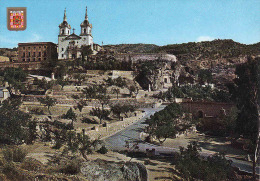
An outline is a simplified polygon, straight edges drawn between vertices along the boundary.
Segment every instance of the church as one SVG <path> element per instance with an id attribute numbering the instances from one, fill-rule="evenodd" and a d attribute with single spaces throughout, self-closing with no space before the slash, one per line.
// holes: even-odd
<path id="1" fill-rule="evenodd" d="M 81 58 L 81 54 L 83 46 L 90 46 L 94 54 L 98 52 L 100 48 L 99 44 L 94 44 L 93 39 L 92 33 L 91 32 L 92 28 L 92 24 L 89 23 L 87 12 L 87 6 L 86 9 L 85 17 L 84 21 L 80 24 L 81 30 L 81 32 L 79 36 L 75 34 L 75 30 L 73 27 L 73 31 L 71 35 L 71 27 L 67 21 L 66 8 L 64 12 L 63 22 L 59 25 L 58 46 L 58 59 L 71 60 L 78 58 Z"/>

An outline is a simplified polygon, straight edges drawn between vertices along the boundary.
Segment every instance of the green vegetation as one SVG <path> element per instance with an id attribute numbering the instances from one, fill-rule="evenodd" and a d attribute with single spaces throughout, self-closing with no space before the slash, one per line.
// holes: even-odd
<path id="1" fill-rule="evenodd" d="M 160 93 L 156 95 L 153 96 L 164 100 L 170 100 L 173 98 L 191 98 L 196 101 L 197 100 L 204 100 L 220 102 L 230 102 L 230 97 L 231 97 L 228 91 L 225 90 L 213 89 L 209 86 L 206 86 L 204 87 L 200 85 L 186 85 L 182 86 L 174 86 L 168 89 L 168 91 L 164 93 Z"/>
<path id="2" fill-rule="evenodd" d="M 249 57 L 246 63 L 238 65 L 236 68 L 236 72 L 237 77 L 234 81 L 234 86 L 230 87 L 232 96 L 235 101 L 239 112 L 236 121 L 236 126 L 235 130 L 238 134 L 243 136 L 251 141 L 251 146 L 248 151 L 251 156 L 252 154 L 254 176 L 255 178 L 255 168 L 258 157 L 259 151 L 259 138 L 260 134 L 259 125 L 259 102 L 260 104 L 259 97 L 259 92 L 260 88 L 259 81 L 260 83 L 259 77 L 260 78 L 259 74 L 260 70 L 260 58 L 254 58 Z"/>
<path id="3" fill-rule="evenodd" d="M 3 149 L 3 155 L 5 160 L 9 162 L 22 162 L 25 158 L 27 154 L 27 151 L 22 148 L 18 146 L 8 146 Z"/>
<path id="4" fill-rule="evenodd" d="M 113 114 L 117 116 L 120 121 L 121 119 L 121 114 L 124 114 L 127 118 L 127 113 L 132 112 L 134 112 L 136 108 L 134 108 L 136 107 L 130 104 L 121 104 L 119 103 L 117 104 L 109 106 L 111 107 L 111 112 L 113 112 Z"/>
<path id="5" fill-rule="evenodd" d="M 72 109 L 71 107 L 67 112 L 66 114 L 62 115 L 62 118 L 67 119 L 71 119 L 72 120 L 71 125 L 72 123 L 72 128 L 74 124 L 73 124 L 77 119 L 77 115 L 76 114 Z"/>
<path id="6" fill-rule="evenodd" d="M 176 103 L 173 103 L 169 105 L 164 109 L 158 112 L 157 112 L 147 120 L 146 121 L 148 125 L 147 129 L 146 127 L 146 131 L 150 136 L 150 137 L 154 138 L 159 141 L 160 145 L 161 144 L 168 138 L 174 138 L 176 133 L 179 131 L 183 131 L 190 127 L 192 123 L 185 121 L 185 117 L 182 121 L 181 119 L 181 115 L 182 117 L 184 112 L 183 112 L 180 105 Z"/>
<path id="7" fill-rule="evenodd" d="M 100 121 L 100 124 L 102 124 L 102 120 L 107 119 L 110 113 L 110 110 L 102 109 L 101 109 L 98 107 L 94 108 L 92 108 L 91 112 L 90 110 L 90 115 L 98 117 Z"/>
<path id="8" fill-rule="evenodd" d="M 118 53 L 144 53 L 149 52 L 158 47 L 157 45 L 151 44 L 121 44 L 117 45 L 104 45 L 104 48 L 109 51 L 111 51 L 111 50 Z"/>
<path id="9" fill-rule="evenodd" d="M 27 141 L 28 139 L 32 140 L 29 134 L 32 134 L 29 132 L 28 134 L 29 127 L 31 127 L 31 116 L 27 113 L 25 113 L 19 110 L 19 108 L 22 103 L 21 98 L 11 98 L 4 100 L 1 107 L 0 108 L 0 143 L 3 144 L 21 144 L 23 140 Z"/>
<path id="10" fill-rule="evenodd" d="M 101 144 L 101 141 L 99 140 L 90 140 L 90 138 L 85 134 L 85 130 L 83 129 L 81 133 L 77 133 L 73 131 L 69 131 L 67 135 L 67 139 L 66 141 L 67 149 L 64 151 L 69 151 L 73 153 L 79 152 L 85 160 L 88 160 L 87 155 L 93 152 L 93 151 L 92 147 L 96 147 L 99 144 Z"/>
<path id="11" fill-rule="evenodd" d="M 37 98 L 40 103 L 47 107 L 47 108 L 49 112 L 49 114 L 51 114 L 50 109 L 52 107 L 55 105 L 56 105 L 57 100 L 54 98 L 52 98 L 48 96 L 44 97 Z"/>
<path id="12" fill-rule="evenodd" d="M 122 88 L 126 87 L 127 83 L 126 83 L 125 79 L 124 79 L 121 77 L 120 77 L 113 79 L 109 77 L 107 80 L 104 80 L 108 86 L 114 86 L 112 85 Z"/>
<path id="13" fill-rule="evenodd" d="M 187 58 L 198 57 L 200 57 L 200 59 L 206 58 L 210 59 L 223 58 L 229 58 L 238 57 L 241 55 L 254 55 L 259 54 L 260 47 L 260 43 L 249 45 L 242 44 L 235 42 L 232 40 L 215 40 L 213 41 L 208 41 L 195 43 L 195 42 L 186 43 L 169 45 L 158 47 L 150 51 L 151 52 L 155 53 L 162 52 L 167 52 L 165 53 L 173 54 L 181 58 L 182 55 L 187 57 L 186 58 L 182 60 L 187 60 Z"/>
<path id="14" fill-rule="evenodd" d="M 132 70 L 132 63 L 130 62 L 124 62 L 116 60 L 116 58 L 112 55 L 107 55 L 100 54 L 96 55 L 96 59 L 93 59 L 89 58 L 88 61 L 84 62 L 84 64 L 82 64 L 82 67 L 87 70 L 125 70 L 127 71 Z"/>
<path id="15" fill-rule="evenodd" d="M 224 154 L 218 154 L 208 157 L 207 160 L 204 159 L 200 157 L 199 152 L 201 150 L 198 146 L 196 142 L 192 142 L 192 143 L 188 145 L 186 149 L 182 147 L 180 147 L 180 154 L 178 159 L 177 160 L 176 167 L 180 172 L 186 181 L 187 180 L 195 180 L 200 179 L 198 180 L 213 181 L 226 180 L 231 177 L 232 170 L 231 163 L 230 161 L 226 160 Z"/>
<path id="16" fill-rule="evenodd" d="M 33 83 L 35 84 L 33 85 L 37 85 L 39 89 L 43 89 L 45 93 L 48 89 L 51 89 L 53 87 L 54 83 L 54 81 L 47 81 L 45 78 L 41 79 L 35 78 Z"/>
<path id="17" fill-rule="evenodd" d="M 7 67 L 2 71 L 0 71 L 0 75 L 3 76 L 3 82 L 8 82 L 9 86 L 8 89 L 11 96 L 14 94 L 16 94 L 17 92 L 21 92 L 20 93 L 26 90 L 26 88 L 24 83 L 28 74 L 20 68 L 11 68 Z M 14 89 L 15 93 L 13 93 L 12 89 L 13 91 Z"/>

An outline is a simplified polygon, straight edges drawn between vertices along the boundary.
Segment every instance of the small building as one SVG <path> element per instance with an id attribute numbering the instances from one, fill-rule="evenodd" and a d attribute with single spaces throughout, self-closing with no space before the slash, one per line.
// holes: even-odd
<path id="1" fill-rule="evenodd" d="M 4 87 L 0 87 L 0 102 L 1 102 L 6 99 L 10 97 L 9 91 Z"/>
<path id="2" fill-rule="evenodd" d="M 193 117 L 200 118 L 207 118 L 211 117 L 213 118 L 220 117 L 224 115 L 228 115 L 231 111 L 232 108 L 236 106 L 232 103 L 218 102 L 202 101 L 198 101 L 186 100 L 184 101 L 180 101 L 181 105 L 185 111 L 192 113 Z"/>
<path id="3" fill-rule="evenodd" d="M 18 62 L 39 62 L 51 59 L 57 59 L 57 45 L 51 42 L 33 42 L 31 43 L 19 43 L 18 46 Z"/>

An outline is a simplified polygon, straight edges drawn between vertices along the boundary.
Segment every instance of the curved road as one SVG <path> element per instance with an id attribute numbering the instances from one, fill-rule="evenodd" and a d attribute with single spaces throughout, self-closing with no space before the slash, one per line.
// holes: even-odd
<path id="1" fill-rule="evenodd" d="M 104 139 L 107 148 L 114 151 L 119 151 L 126 150 L 126 142 L 130 143 L 129 148 L 133 147 L 133 142 L 139 143 L 138 144 L 138 150 L 142 152 L 146 152 L 146 148 L 150 150 L 154 148 L 155 149 L 155 153 L 156 155 L 165 154 L 172 154 L 175 152 L 179 152 L 179 148 L 172 148 L 154 145 L 143 141 L 141 140 L 140 135 L 146 125 L 144 124 L 143 124 L 145 120 L 156 112 L 161 110 L 165 108 L 165 106 L 161 106 L 158 108 L 146 108 L 143 110 L 147 113 L 146 114 L 142 119 L 124 129 L 124 130 L 120 131 L 113 135 Z M 241 171 L 252 173 L 252 163 L 247 161 L 239 160 L 232 158 L 227 157 L 227 159 L 233 160 L 232 161 L 232 166 L 238 167 Z M 201 155 L 205 157 L 212 155 L 206 152 L 202 152 Z M 256 170 L 258 175 L 260 174 L 260 167 L 258 166 Z"/>

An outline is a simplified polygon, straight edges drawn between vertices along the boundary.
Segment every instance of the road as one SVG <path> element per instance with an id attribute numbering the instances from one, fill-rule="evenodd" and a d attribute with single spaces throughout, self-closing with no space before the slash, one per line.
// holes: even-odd
<path id="1" fill-rule="evenodd" d="M 129 142 L 130 144 L 129 146 L 130 148 L 134 146 L 134 142 L 138 142 L 138 150 L 142 152 L 146 152 L 146 148 L 150 150 L 155 149 L 155 153 L 156 155 L 167 154 L 172 154 L 175 152 L 179 152 L 179 147 L 177 148 L 172 148 L 155 145 L 145 142 L 142 141 L 140 137 L 141 132 L 142 132 L 145 127 L 144 121 L 156 112 L 161 110 L 166 106 L 162 106 L 158 108 L 147 108 L 143 110 L 147 113 L 146 114 L 143 118 L 132 125 L 129 126 L 125 129 L 105 139 L 104 140 L 105 143 L 107 148 L 114 151 L 119 151 L 126 150 L 126 142 Z M 227 157 L 227 159 L 233 160 L 232 161 L 232 166 L 238 167 L 241 171 L 252 173 L 252 163 L 247 161 L 239 160 L 232 158 Z M 210 153 L 206 152 L 202 152 L 201 155 L 202 156 L 206 157 L 211 155 Z M 258 175 L 260 174 L 260 170 L 259 165 L 256 170 Z"/>

